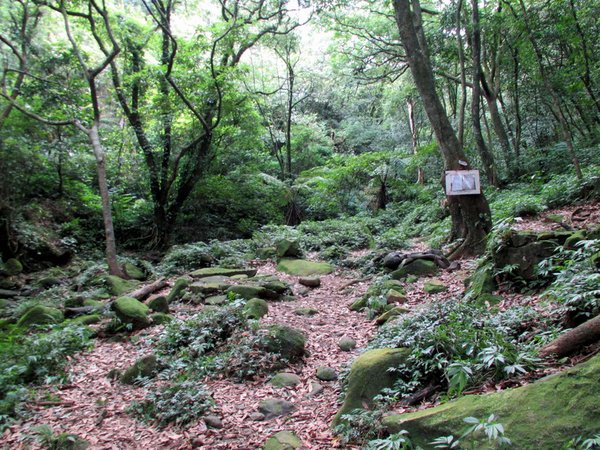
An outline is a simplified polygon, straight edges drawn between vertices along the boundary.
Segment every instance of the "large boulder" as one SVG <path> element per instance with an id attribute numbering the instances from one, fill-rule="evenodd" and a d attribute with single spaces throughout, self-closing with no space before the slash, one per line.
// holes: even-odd
<path id="1" fill-rule="evenodd" d="M 112 304 L 112 308 L 121 322 L 127 324 L 131 324 L 134 329 L 140 329 L 150 325 L 151 321 L 148 315 L 150 308 L 146 305 L 134 298 L 124 296 L 119 298 Z"/>
<path id="2" fill-rule="evenodd" d="M 298 259 L 285 258 L 280 260 L 277 266 L 277 270 L 295 276 L 302 276 L 304 277 L 316 275 L 323 275 L 331 273 L 335 270 L 331 264 L 324 262 L 317 262 Z"/>
<path id="3" fill-rule="evenodd" d="M 190 273 L 191 276 L 195 278 L 202 278 L 216 276 L 223 276 L 230 277 L 236 275 L 246 275 L 249 277 L 253 277 L 257 274 L 257 269 L 236 269 L 217 267 L 212 267 L 206 268 L 199 269 Z"/>
<path id="4" fill-rule="evenodd" d="M 388 370 L 397 367 L 405 361 L 409 351 L 408 349 L 397 349 L 385 348 L 370 350 L 360 355 L 352 364 L 348 378 L 348 385 L 346 394 L 343 405 L 334 418 L 333 423 L 334 426 L 339 424 L 343 421 L 342 416 L 349 413 L 355 409 L 361 409 L 372 406 L 374 402 L 373 399 L 385 388 L 391 388 L 396 380 L 398 375 Z"/>
<path id="5" fill-rule="evenodd" d="M 442 405 L 413 413 L 389 416 L 383 419 L 384 427 L 391 433 L 407 430 L 413 443 L 428 448 L 429 443 L 437 437 L 455 434 L 466 427 L 463 418 L 468 417 L 483 419 L 495 414 L 504 427 L 506 436 L 513 442 L 513 448 L 521 450 L 555 449 L 574 437 L 579 436 L 590 437 L 600 431 L 600 411 L 598 407 L 600 400 L 600 391 L 597 386 L 600 375 L 600 355 L 567 371 L 549 376 L 525 386 L 496 393 L 480 395 L 468 395 Z M 475 448 L 484 448 L 484 436 Z"/>
<path id="6" fill-rule="evenodd" d="M 433 261 L 422 259 L 416 259 L 410 263 L 392 272 L 391 275 L 392 279 L 396 279 L 397 280 L 405 278 L 410 275 L 419 276 L 429 276 L 436 275 L 439 270 L 437 266 Z"/>
<path id="7" fill-rule="evenodd" d="M 267 334 L 265 338 L 265 349 L 272 353 L 276 353 L 280 355 L 291 362 L 297 361 L 304 356 L 305 352 L 306 337 L 301 331 L 285 325 L 273 325 L 267 328 Z"/>
<path id="8" fill-rule="evenodd" d="M 58 309 L 41 305 L 35 305 L 24 312 L 17 322 L 17 326 L 22 327 L 29 327 L 35 325 L 39 325 L 54 324 L 62 322 L 64 318 L 63 312 Z"/>

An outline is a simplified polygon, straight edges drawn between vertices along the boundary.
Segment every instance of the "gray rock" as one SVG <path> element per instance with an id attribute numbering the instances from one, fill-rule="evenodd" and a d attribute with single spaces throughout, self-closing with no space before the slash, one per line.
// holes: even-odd
<path id="1" fill-rule="evenodd" d="M 203 419 L 204 421 L 209 428 L 222 429 L 223 427 L 223 423 L 220 417 L 219 417 L 215 415 L 204 416 Z"/>
<path id="2" fill-rule="evenodd" d="M 265 415 L 259 412 L 253 412 L 249 414 L 249 416 L 250 420 L 255 421 L 261 421 L 265 420 Z"/>
<path id="3" fill-rule="evenodd" d="M 343 351 L 350 351 L 357 347 L 356 346 L 357 344 L 355 340 L 348 336 L 343 336 L 338 343 L 338 347 Z"/>
<path id="4" fill-rule="evenodd" d="M 322 385 L 316 382 L 312 381 L 311 383 L 310 381 L 310 392 L 305 396 L 308 398 L 313 397 L 321 393 L 324 389 Z"/>
<path id="5" fill-rule="evenodd" d="M 294 408 L 293 404 L 283 399 L 267 398 L 260 402 L 258 409 L 260 413 L 264 414 L 266 420 L 279 416 L 286 415 L 291 412 Z"/>
<path id="6" fill-rule="evenodd" d="M 316 375 L 319 380 L 326 381 L 333 381 L 337 380 L 338 376 L 335 370 L 336 369 L 334 369 L 330 367 L 321 366 L 316 368 Z"/>
<path id="7" fill-rule="evenodd" d="M 295 386 L 301 383 L 301 380 L 299 376 L 293 373 L 281 372 L 276 375 L 271 379 L 270 383 L 275 387 L 288 387 Z"/>
<path id="8" fill-rule="evenodd" d="M 321 279 L 317 277 L 302 277 L 297 281 L 302 285 L 308 287 L 315 288 L 320 286 L 321 284 Z"/>

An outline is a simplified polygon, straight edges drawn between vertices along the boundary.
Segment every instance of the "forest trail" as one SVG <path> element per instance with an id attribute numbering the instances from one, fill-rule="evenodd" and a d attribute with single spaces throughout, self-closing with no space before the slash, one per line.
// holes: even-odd
<path id="1" fill-rule="evenodd" d="M 35 413 L 30 419 L 9 429 L 0 442 L 12 449 L 29 448 L 34 427 L 48 424 L 55 432 L 76 434 L 91 443 L 90 449 L 261 449 L 268 437 L 281 430 L 293 431 L 302 439 L 307 449 L 328 449 L 334 446 L 330 423 L 339 406 L 339 381 L 319 381 L 316 377 L 316 367 L 323 366 L 334 368 L 338 375 L 366 345 L 376 326 L 362 313 L 350 311 L 347 305 L 366 291 L 368 282 L 359 282 L 346 289 L 340 289 L 354 278 L 336 272 L 321 277 L 321 287 L 306 290 L 305 296 L 297 295 L 295 301 L 269 302 L 269 313 L 260 322 L 266 324 L 285 324 L 302 330 L 307 336 L 308 357 L 286 370 L 300 376 L 301 382 L 297 387 L 275 388 L 269 383 L 270 377 L 262 377 L 250 382 L 238 383 L 228 379 L 207 380 L 206 385 L 216 402 L 216 415 L 221 418 L 223 429 L 208 428 L 202 420 L 183 430 L 170 427 L 158 430 L 133 418 L 125 411 L 132 401 L 142 401 L 148 392 L 144 387 L 132 387 L 110 380 L 106 375 L 113 369 L 125 370 L 139 358 L 152 352 L 152 342 L 162 330 L 160 326 L 134 333 L 127 342 L 112 342 L 106 339 L 98 340 L 92 350 L 74 357 L 69 368 L 71 383 L 58 387 L 47 386 L 48 390 L 54 392 L 52 399 L 56 404 L 33 406 Z M 295 408 L 289 415 L 263 421 L 254 421 L 248 416 L 257 411 L 258 403 L 266 397 L 280 398 L 291 402 Z M 277 272 L 272 262 L 258 266 L 259 274 L 275 274 L 292 285 L 295 293 L 301 288 L 296 278 Z M 174 304 L 172 312 L 176 317 L 186 317 L 198 311 L 199 307 L 186 304 Z M 337 345 L 342 336 L 349 336 L 357 342 L 357 348 L 345 353 Z M 319 312 L 311 316 L 301 316 L 294 313 L 298 308 L 314 308 Z M 316 382 L 324 388 L 318 393 L 311 392 L 315 387 L 311 382 Z"/>

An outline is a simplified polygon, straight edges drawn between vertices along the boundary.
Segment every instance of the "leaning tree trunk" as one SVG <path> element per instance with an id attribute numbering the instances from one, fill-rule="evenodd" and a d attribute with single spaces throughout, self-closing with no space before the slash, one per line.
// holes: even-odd
<path id="1" fill-rule="evenodd" d="M 566 332 L 545 346 L 540 350 L 539 355 L 543 357 L 554 355 L 558 358 L 566 356 L 580 350 L 587 345 L 594 344 L 600 340 L 600 315 L 599 315 Z"/>
<path id="2" fill-rule="evenodd" d="M 110 197 L 107 182 L 105 160 L 105 155 L 100 141 L 98 129 L 99 124 L 95 122 L 87 132 L 95 156 L 99 189 L 101 198 L 105 237 L 105 247 L 107 262 L 110 274 L 123 277 L 122 271 L 118 264 L 117 258 L 116 243 L 112 215 Z"/>
<path id="3" fill-rule="evenodd" d="M 409 0 L 393 0 L 395 15 L 402 43 L 406 51 L 406 56 L 415 83 L 423 102 L 424 107 L 440 148 L 446 170 L 459 170 L 469 168 L 468 161 L 459 143 L 444 109 L 436 92 L 435 83 L 422 27 L 420 4 L 418 0 L 413 0 L 413 6 L 412 11 Z M 448 203 L 452 219 L 451 239 L 463 239 L 462 243 L 454 249 L 450 256 L 454 259 L 469 254 L 479 254 L 484 251 L 486 237 L 491 228 L 491 215 L 488 203 L 483 194 L 459 196 L 448 196 Z"/>

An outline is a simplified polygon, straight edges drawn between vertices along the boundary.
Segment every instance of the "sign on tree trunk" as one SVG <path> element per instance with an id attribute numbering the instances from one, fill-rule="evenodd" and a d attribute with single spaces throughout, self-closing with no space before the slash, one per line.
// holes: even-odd
<path id="1" fill-rule="evenodd" d="M 480 186 L 480 176 L 478 170 L 467 170 L 463 171 L 445 171 L 446 189 L 446 195 L 452 196 L 461 195 L 472 195 L 481 193 Z"/>

